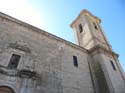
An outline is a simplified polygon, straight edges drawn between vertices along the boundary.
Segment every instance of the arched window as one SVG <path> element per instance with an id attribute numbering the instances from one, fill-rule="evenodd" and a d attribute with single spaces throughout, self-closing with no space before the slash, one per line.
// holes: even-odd
<path id="1" fill-rule="evenodd" d="M 81 24 L 79 24 L 79 30 L 81 34 L 83 30 L 83 29 Z"/>
<path id="2" fill-rule="evenodd" d="M 9 87 L 5 86 L 0 86 L 0 93 L 15 93 L 13 89 Z"/>
<path id="3" fill-rule="evenodd" d="M 95 29 L 98 30 L 98 28 L 96 24 L 97 23 L 93 23 Z"/>

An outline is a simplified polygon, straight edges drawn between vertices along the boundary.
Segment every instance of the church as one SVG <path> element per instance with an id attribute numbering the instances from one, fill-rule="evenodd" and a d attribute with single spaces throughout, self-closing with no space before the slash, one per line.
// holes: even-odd
<path id="1" fill-rule="evenodd" d="M 125 93 L 125 75 L 123 70 L 118 60 L 118 54 L 113 51 L 112 47 L 108 41 L 103 30 L 101 26 L 101 20 L 95 16 L 87 10 L 83 10 L 74 21 L 70 25 L 74 32 L 76 44 L 72 43 L 38 28 L 26 23 L 0 12 L 0 93 Z"/>

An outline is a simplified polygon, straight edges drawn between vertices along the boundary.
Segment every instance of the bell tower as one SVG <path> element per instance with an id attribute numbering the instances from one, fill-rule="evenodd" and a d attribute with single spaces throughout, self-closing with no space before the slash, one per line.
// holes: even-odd
<path id="1" fill-rule="evenodd" d="M 100 25 L 101 21 L 98 17 L 92 15 L 89 11 L 85 10 L 83 10 L 77 18 L 76 18 L 71 25 L 71 26 L 74 30 L 76 43 L 80 46 L 81 46 L 87 49 L 91 49 L 93 47 L 98 45 L 103 47 L 109 50 L 111 49 L 111 45 L 109 44 L 103 31 Z"/>
<path id="2" fill-rule="evenodd" d="M 91 66 L 91 68 L 93 76 L 94 84 L 96 92 L 97 93 L 125 93 L 125 75 L 123 70 L 118 60 L 118 54 L 115 53 L 112 49 L 110 44 L 107 39 L 103 30 L 100 24 L 101 24 L 101 20 L 97 17 L 93 15 L 88 11 L 87 10 L 83 10 L 76 19 L 72 22 L 71 27 L 73 28 L 75 35 L 76 44 L 88 50 L 89 59 L 89 63 Z"/>

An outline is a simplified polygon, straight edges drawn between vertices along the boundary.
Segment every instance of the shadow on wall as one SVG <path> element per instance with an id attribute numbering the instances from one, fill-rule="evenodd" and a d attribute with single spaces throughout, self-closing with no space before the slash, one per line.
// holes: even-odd
<path id="1" fill-rule="evenodd" d="M 100 63 L 98 62 L 96 62 L 95 69 L 95 73 L 97 80 L 99 88 L 100 93 L 110 93 L 108 87 L 106 79 L 103 71 Z"/>

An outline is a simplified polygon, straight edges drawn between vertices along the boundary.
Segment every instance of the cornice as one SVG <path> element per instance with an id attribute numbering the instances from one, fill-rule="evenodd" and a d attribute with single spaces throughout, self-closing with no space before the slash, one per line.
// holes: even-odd
<path id="1" fill-rule="evenodd" d="M 94 47 L 87 51 L 89 51 L 89 55 L 90 54 L 93 56 L 98 53 L 104 53 L 102 54 L 106 55 L 110 57 L 113 57 L 114 56 L 118 58 L 120 56 L 118 54 L 111 50 L 107 50 L 107 49 L 99 45 L 98 45 Z"/>
<path id="2" fill-rule="evenodd" d="M 100 23 L 101 23 L 101 19 L 96 16 L 95 16 L 87 10 L 85 9 L 83 10 L 82 10 L 76 19 L 72 22 L 70 26 L 73 27 L 73 26 L 80 17 L 82 17 L 82 15 L 88 15 L 94 18 Z"/>

